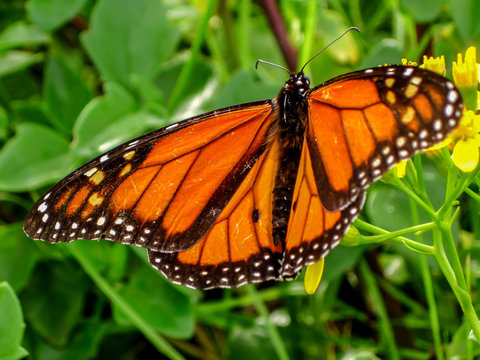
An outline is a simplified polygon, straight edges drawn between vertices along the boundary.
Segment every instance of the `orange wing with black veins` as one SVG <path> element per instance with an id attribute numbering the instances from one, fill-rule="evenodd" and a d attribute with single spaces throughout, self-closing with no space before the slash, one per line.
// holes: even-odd
<path id="1" fill-rule="evenodd" d="M 331 249 L 337 245 L 353 221 L 358 215 L 365 199 L 365 194 L 362 190 L 355 200 L 342 210 L 331 212 L 327 211 L 324 206 L 317 190 L 317 184 L 314 173 L 308 145 L 305 140 L 302 149 L 302 153 L 292 201 L 292 207 L 289 220 L 285 244 L 285 252 L 280 275 L 283 279 L 297 275 L 305 265 L 314 263 L 326 255 Z"/>
<path id="2" fill-rule="evenodd" d="M 33 238 L 54 242 L 68 242 L 78 238 L 91 239 L 103 238 L 124 243 L 131 243 L 154 250 L 171 251 L 186 250 L 194 245 L 208 232 L 239 186 L 265 151 L 267 134 L 274 118 L 274 112 L 270 102 L 266 101 L 217 110 L 164 128 L 125 144 L 93 160 L 61 181 L 33 207 L 24 224 L 25 233 Z"/>
<path id="3" fill-rule="evenodd" d="M 309 120 L 306 131 L 308 145 L 313 164 L 313 169 L 322 204 L 329 212 L 345 208 L 357 198 L 359 193 L 397 162 L 410 157 L 419 150 L 425 149 L 442 140 L 451 132 L 461 118 L 463 105 L 461 96 L 449 80 L 433 72 L 416 67 L 391 66 L 359 71 L 335 78 L 322 85 L 311 90 L 309 94 Z"/>
<path id="4" fill-rule="evenodd" d="M 186 285 L 195 288 L 230 287 L 239 286 L 246 283 L 258 282 L 278 278 L 283 254 L 282 244 L 275 245 L 272 236 L 272 219 L 273 189 L 275 182 L 275 175 L 279 166 L 279 145 L 275 141 L 264 154 L 263 153 L 238 188 L 213 225 L 206 235 L 190 249 L 184 251 L 171 253 L 149 250 L 149 260 L 153 266 L 162 272 L 173 282 Z"/>

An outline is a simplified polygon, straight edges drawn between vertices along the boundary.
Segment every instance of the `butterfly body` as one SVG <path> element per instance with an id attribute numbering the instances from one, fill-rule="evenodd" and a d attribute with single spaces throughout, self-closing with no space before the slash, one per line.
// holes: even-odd
<path id="1" fill-rule="evenodd" d="M 278 113 L 272 128 L 274 133 L 267 138 L 274 139 L 278 139 L 280 145 L 279 156 L 282 161 L 275 177 L 275 185 L 273 191 L 273 218 L 272 222 L 273 228 L 273 237 L 275 245 L 281 243 L 284 247 L 288 223 L 292 202 L 293 193 L 301 155 L 301 147 L 307 121 L 308 105 L 306 101 L 306 95 L 309 89 L 310 80 L 301 72 L 300 73 L 291 75 L 277 97 L 274 101 L 279 108 Z"/>
<path id="2" fill-rule="evenodd" d="M 307 265 L 317 261 L 336 246 L 362 207 L 367 186 L 397 162 L 442 140 L 460 121 L 463 106 L 461 95 L 452 82 L 430 71 L 408 66 L 390 66 L 363 70 L 340 76 L 314 88 L 309 88 L 309 81 L 302 73 L 292 74 L 276 98 L 220 109 L 182 121 L 133 140 L 98 157 L 66 177 L 38 201 L 25 219 L 24 230 L 30 237 L 51 242 L 67 242 L 77 239 L 106 239 L 147 248 L 150 263 L 173 282 L 196 288 L 230 287 L 273 279 L 292 279 Z"/>

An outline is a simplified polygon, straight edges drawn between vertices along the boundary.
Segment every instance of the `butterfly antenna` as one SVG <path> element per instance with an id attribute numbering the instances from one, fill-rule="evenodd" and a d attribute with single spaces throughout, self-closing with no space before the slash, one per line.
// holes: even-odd
<path id="1" fill-rule="evenodd" d="M 325 46 L 318 52 L 307 61 L 302 68 L 301 67 L 300 73 L 303 73 L 303 71 L 306 66 L 310 62 L 321 53 L 328 48 L 328 47 L 341 38 L 347 33 L 352 30 L 354 30 L 358 32 L 360 32 L 360 30 L 356 27 L 351 27 L 347 29 L 344 32 L 336 38 L 330 42 Z"/>
<path id="2" fill-rule="evenodd" d="M 273 63 L 271 62 L 265 61 L 261 59 L 258 59 L 256 62 L 255 69 L 258 69 L 258 64 L 261 63 L 273 66 L 280 68 L 284 70 L 290 75 L 292 75 L 292 73 L 286 68 L 278 64 Z"/>

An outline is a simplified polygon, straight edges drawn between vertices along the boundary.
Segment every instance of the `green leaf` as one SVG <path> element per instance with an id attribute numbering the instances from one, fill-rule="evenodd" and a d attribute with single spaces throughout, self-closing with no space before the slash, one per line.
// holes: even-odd
<path id="1" fill-rule="evenodd" d="M 83 157 L 90 158 L 98 154 L 106 151 L 126 141 L 144 133 L 148 129 L 155 127 L 162 123 L 162 119 L 143 110 L 139 110 L 134 98 L 131 94 L 119 85 L 114 83 L 106 83 L 106 95 L 95 98 L 84 108 L 74 126 L 74 150 L 76 154 Z"/>
<path id="2" fill-rule="evenodd" d="M 43 54 L 36 54 L 25 51 L 12 50 L 7 52 L 0 55 L 0 77 L 17 72 L 24 69 L 29 67 L 36 63 L 41 62 L 43 58 Z"/>
<path id="3" fill-rule="evenodd" d="M 0 141 L 1 141 L 5 140 L 8 136 L 8 132 L 9 120 L 8 115 L 6 111 L 3 107 L 0 107 Z"/>
<path id="4" fill-rule="evenodd" d="M 28 47 L 46 44 L 50 41 L 50 37 L 44 32 L 34 25 L 25 23 L 24 21 L 19 21 L 12 24 L 5 29 L 0 35 L 0 52 L 11 48 Z"/>
<path id="5" fill-rule="evenodd" d="M 321 280 L 329 282 L 336 279 L 344 274 L 355 266 L 364 252 L 370 247 L 366 246 L 358 246 L 352 247 L 340 246 L 333 249 L 325 259 L 324 273 Z"/>
<path id="6" fill-rule="evenodd" d="M 179 35 L 178 30 L 167 22 L 166 12 L 162 2 L 147 0 L 100 0 L 94 9 L 89 30 L 82 37 L 82 42 L 105 80 L 110 81 L 116 81 L 129 88 L 130 81 L 129 76 L 133 74 L 143 75 L 147 78 L 153 78 L 158 72 L 164 61 L 170 56 L 178 41 Z"/>
<path id="7" fill-rule="evenodd" d="M 24 234 L 21 223 L 0 226 L 0 281 L 6 280 L 17 291 L 23 288 L 29 279 L 31 275 L 34 266 L 38 258 L 38 248 L 33 241 Z"/>
<path id="8" fill-rule="evenodd" d="M 72 70 L 59 56 L 51 55 L 48 60 L 46 67 L 46 71 L 44 85 L 44 96 L 46 105 L 55 120 L 56 125 L 70 134 L 77 117 L 86 104 L 91 100 L 92 96 L 91 92 L 79 75 Z"/>
<path id="9" fill-rule="evenodd" d="M 55 132 L 44 126 L 32 123 L 24 123 L 18 125 L 17 132 L 15 136 L 8 142 L 0 152 L 0 190 L 5 191 L 25 191 L 37 188 L 53 182 L 64 176 L 75 165 L 73 157 L 69 150 L 69 143 Z"/>
<path id="10" fill-rule="evenodd" d="M 75 327 L 70 340 L 64 347 L 60 348 L 44 341 L 44 339 L 37 339 L 35 346 L 32 350 L 32 358 L 39 360 L 67 360 L 74 359 L 79 360 L 83 359 L 85 360 L 99 358 L 97 355 L 103 338 L 104 338 L 107 332 L 112 326 L 111 321 L 100 320 L 98 321 L 82 321 Z"/>
<path id="11" fill-rule="evenodd" d="M 160 274 L 148 265 L 141 265 L 132 276 L 130 282 L 122 289 L 119 292 L 144 319 L 153 327 L 163 334 L 169 336 L 177 338 L 187 338 L 193 335 L 194 329 L 194 319 L 192 305 L 188 297 L 162 278 Z M 129 323 L 125 316 L 115 307 L 114 315 L 117 321 L 124 324 Z"/>
<path id="12" fill-rule="evenodd" d="M 480 17 L 480 2 L 476 0 L 449 0 L 449 7 L 456 26 L 466 42 L 469 42 L 477 38 L 476 37 L 480 32 L 480 24 L 478 20 Z"/>
<path id="13" fill-rule="evenodd" d="M 395 40 L 391 39 L 384 39 L 371 47 L 367 55 L 362 62 L 360 68 L 372 67 L 376 67 L 380 65 L 389 64 L 397 64 L 401 62 L 402 56 L 402 52 L 398 44 Z"/>
<path id="14" fill-rule="evenodd" d="M 213 108 L 217 108 L 248 102 L 272 98 L 276 96 L 279 90 L 279 84 L 266 83 L 257 79 L 252 71 L 247 71 L 241 70 L 232 75 L 229 81 L 222 89 L 218 90 L 213 103 Z"/>
<path id="15" fill-rule="evenodd" d="M 53 121 L 47 113 L 46 115 L 44 104 L 37 100 L 19 100 L 12 104 L 11 111 L 12 109 L 12 122 L 17 123 L 25 123 L 29 122 L 48 126 L 46 127 L 50 127 L 53 123 Z"/>
<path id="16" fill-rule="evenodd" d="M 20 303 L 13 290 L 7 282 L 1 282 L 0 285 L 0 360 L 10 360 L 23 358 L 29 353 L 20 346 L 23 338 L 24 327 L 22 311 Z"/>
<path id="17" fill-rule="evenodd" d="M 90 288 L 91 283 L 79 266 L 73 265 L 66 261 L 62 262 L 51 261 L 47 263 L 40 263 L 36 268 L 28 287 L 25 288 L 21 295 L 22 302 L 25 310 L 25 316 L 32 328 L 49 341 L 57 346 L 64 346 L 68 341 L 70 334 L 81 318 L 84 303 L 87 290 Z"/>
<path id="18" fill-rule="evenodd" d="M 420 1 L 416 0 L 401 0 L 400 4 L 417 22 L 422 23 L 433 21 L 440 13 L 445 4 L 445 0 L 424 0 Z"/>
<path id="19" fill-rule="evenodd" d="M 263 325 L 256 325 L 253 327 L 247 328 L 241 327 L 243 328 L 237 327 L 232 331 L 229 337 L 229 347 L 230 353 L 228 358 L 232 360 L 249 359 L 278 359 L 265 329 Z"/>
<path id="20" fill-rule="evenodd" d="M 88 0 L 70 0 L 66 1 L 62 0 L 30 0 L 26 6 L 27 13 L 35 24 L 44 30 L 50 32 L 58 28 L 76 15 L 83 7 Z"/>

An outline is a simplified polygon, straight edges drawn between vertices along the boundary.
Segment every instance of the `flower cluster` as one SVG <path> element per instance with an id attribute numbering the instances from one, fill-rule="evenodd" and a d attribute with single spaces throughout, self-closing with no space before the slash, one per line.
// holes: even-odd
<path id="1" fill-rule="evenodd" d="M 445 140 L 430 149 L 434 150 L 447 146 L 452 150 L 452 158 L 453 162 L 457 168 L 464 172 L 472 172 L 477 168 L 480 158 L 480 115 L 478 114 L 480 109 L 480 92 L 478 92 L 480 66 L 477 62 L 476 57 L 476 47 L 469 47 L 465 54 L 465 59 L 462 54 L 458 54 L 457 61 L 453 61 L 452 72 L 453 78 L 456 85 L 462 94 L 465 104 L 464 113 L 461 122 L 453 132 Z M 320 281 L 323 269 L 323 259 L 318 263 L 308 266 L 304 281 L 307 293 L 312 294 L 314 293 Z M 433 71 L 445 76 L 447 72 L 444 55 L 437 57 L 423 57 L 423 62 L 419 67 Z M 399 178 L 405 175 L 407 161 L 403 161 L 395 166 L 394 171 Z M 417 66 L 417 63 L 402 59 L 402 64 L 405 65 Z M 358 235 L 358 231 L 352 227 L 346 237 L 353 231 Z"/>

